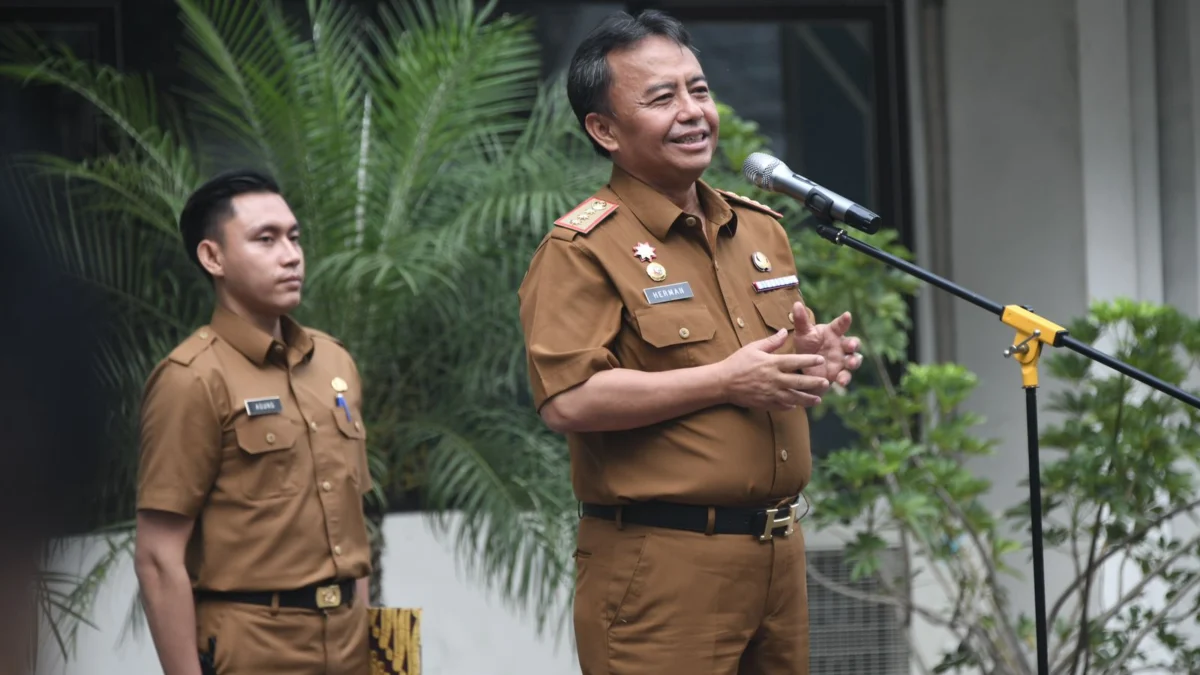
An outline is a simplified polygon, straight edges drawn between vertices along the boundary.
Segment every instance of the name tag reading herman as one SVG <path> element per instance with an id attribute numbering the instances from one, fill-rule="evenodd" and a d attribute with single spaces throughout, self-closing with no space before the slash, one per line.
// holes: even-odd
<path id="1" fill-rule="evenodd" d="M 657 304 L 679 300 L 688 299 L 694 297 L 693 292 L 688 282 L 682 282 L 664 286 L 648 288 L 644 289 L 644 293 L 647 299 L 650 304 Z"/>
<path id="2" fill-rule="evenodd" d="M 245 399 L 245 408 L 248 416 L 253 417 L 262 415 L 277 414 L 282 413 L 282 404 L 279 397 L 263 397 L 265 398 Z"/>

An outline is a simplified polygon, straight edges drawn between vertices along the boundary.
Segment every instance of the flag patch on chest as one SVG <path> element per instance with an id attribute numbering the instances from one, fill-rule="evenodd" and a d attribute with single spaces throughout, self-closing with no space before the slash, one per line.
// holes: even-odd
<path id="1" fill-rule="evenodd" d="M 787 276 L 753 282 L 755 290 L 760 293 L 785 288 L 794 287 L 798 286 L 798 279 L 796 275 L 789 275 Z"/>

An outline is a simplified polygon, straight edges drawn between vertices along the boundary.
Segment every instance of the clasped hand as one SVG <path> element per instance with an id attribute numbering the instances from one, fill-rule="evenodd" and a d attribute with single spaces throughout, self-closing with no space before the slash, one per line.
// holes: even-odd
<path id="1" fill-rule="evenodd" d="M 793 304 L 794 331 L 792 335 L 795 354 L 775 354 L 788 340 L 788 331 L 782 329 L 774 335 L 747 345 L 726 359 L 727 385 L 732 403 L 743 407 L 772 410 L 789 410 L 799 406 L 808 408 L 820 404 L 822 395 L 835 383 L 843 387 L 850 385 L 853 372 L 861 366 L 862 356 L 858 353 L 859 339 L 844 337 L 853 319 L 847 311 L 828 324 L 815 324 L 810 321 L 806 307 L 799 301 Z"/>

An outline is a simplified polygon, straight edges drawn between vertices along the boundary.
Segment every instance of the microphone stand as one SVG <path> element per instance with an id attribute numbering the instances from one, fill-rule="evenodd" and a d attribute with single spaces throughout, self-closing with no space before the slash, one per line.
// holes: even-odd
<path id="1" fill-rule="evenodd" d="M 816 231 L 820 236 L 837 245 L 843 245 L 865 254 L 967 301 L 999 317 L 1002 322 L 1016 330 L 1014 343 L 1003 351 L 1004 356 L 1013 358 L 1021 365 L 1022 385 L 1025 390 L 1028 445 L 1029 485 L 1035 593 L 1038 674 L 1049 675 L 1049 669 L 1043 545 L 1043 521 L 1040 476 L 1039 439 L 1037 417 L 1038 362 L 1044 345 L 1067 348 L 1122 373 L 1195 408 L 1200 408 L 1200 399 L 1165 382 L 1070 337 L 1066 329 L 1032 312 L 1029 308 L 1015 305 L 1003 306 L 915 265 L 848 236 L 846 232 L 834 226 L 831 212 L 832 202 L 814 191 L 805 204 L 817 221 Z"/>

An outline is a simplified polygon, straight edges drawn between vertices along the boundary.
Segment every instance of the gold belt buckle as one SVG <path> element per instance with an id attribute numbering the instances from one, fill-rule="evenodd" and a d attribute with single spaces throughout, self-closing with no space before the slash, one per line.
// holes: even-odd
<path id="1" fill-rule="evenodd" d="M 766 509 L 766 520 L 763 533 L 758 537 L 760 541 L 769 541 L 773 539 L 775 531 L 782 528 L 784 530 L 781 536 L 788 537 L 794 532 L 793 524 L 795 521 L 795 511 L 794 506 L 789 506 L 788 514 L 782 518 L 776 517 L 780 509 L 776 508 Z"/>
<path id="2" fill-rule="evenodd" d="M 342 595 L 340 586 L 336 584 L 327 586 L 318 587 L 316 591 L 316 603 L 318 608 L 323 609 L 327 609 L 339 607 L 342 603 Z"/>

